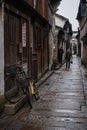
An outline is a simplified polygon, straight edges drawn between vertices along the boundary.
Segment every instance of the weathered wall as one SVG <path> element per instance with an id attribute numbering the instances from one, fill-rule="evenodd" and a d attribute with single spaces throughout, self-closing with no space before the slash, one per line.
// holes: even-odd
<path id="1" fill-rule="evenodd" d="M 59 27 L 63 28 L 64 24 L 65 24 L 66 20 L 69 20 L 67 18 L 62 16 L 63 15 L 56 14 L 55 17 L 55 25 Z"/>
<path id="2" fill-rule="evenodd" d="M 53 42 L 52 29 L 49 34 L 49 71 L 51 69 L 53 62 Z"/>
<path id="3" fill-rule="evenodd" d="M 4 13 L 2 13 L 2 9 L 0 7 L 0 111 L 3 106 L 4 90 L 4 16 L 3 18 Z"/>

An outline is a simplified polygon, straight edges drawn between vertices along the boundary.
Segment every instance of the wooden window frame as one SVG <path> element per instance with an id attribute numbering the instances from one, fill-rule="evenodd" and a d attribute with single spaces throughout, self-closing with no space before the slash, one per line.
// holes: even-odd
<path id="1" fill-rule="evenodd" d="M 42 29 L 39 25 L 35 25 L 35 46 L 36 48 L 41 47 L 42 47 Z"/>

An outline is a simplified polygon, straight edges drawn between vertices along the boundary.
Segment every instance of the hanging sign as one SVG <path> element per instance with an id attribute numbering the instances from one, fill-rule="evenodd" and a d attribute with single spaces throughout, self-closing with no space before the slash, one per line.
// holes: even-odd
<path id="1" fill-rule="evenodd" d="M 22 46 L 25 47 L 26 47 L 26 23 L 25 21 L 22 25 Z"/>

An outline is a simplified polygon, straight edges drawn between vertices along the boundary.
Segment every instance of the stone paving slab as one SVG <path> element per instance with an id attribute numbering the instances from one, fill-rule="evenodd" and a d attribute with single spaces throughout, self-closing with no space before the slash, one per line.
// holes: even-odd
<path id="1" fill-rule="evenodd" d="M 74 118 L 87 119 L 87 112 L 83 112 L 79 110 L 75 110 L 63 109 L 55 109 L 49 108 L 51 109 L 47 108 L 49 109 L 42 108 L 44 109 L 37 108 L 39 109 L 33 109 L 32 113 L 26 114 L 28 115 L 25 114 L 24 116 L 22 115 L 21 114 L 22 118 L 20 119 L 28 119 L 32 114 L 34 118 L 36 114 L 38 118 L 38 116 L 44 116 L 48 118 L 51 117 L 57 117 L 61 118 L 59 117 L 65 118 L 63 117 L 68 118 Z"/>
<path id="2" fill-rule="evenodd" d="M 83 73 L 80 68 L 79 63 L 79 61 L 77 57 L 73 57 L 73 63 L 71 66 L 70 70 L 68 71 L 65 70 L 65 65 L 63 65 L 60 69 L 55 71 L 53 75 L 52 75 L 39 87 L 40 99 L 36 102 L 34 102 L 33 107 L 33 108 L 30 112 L 27 105 L 22 109 L 23 110 L 16 115 L 15 115 L 14 119 L 5 130 L 87 130 L 87 120 L 86 101 L 86 94 L 84 90 L 86 90 L 86 86 L 85 79 L 83 83 Z"/>
<path id="3" fill-rule="evenodd" d="M 63 118 L 59 117 L 61 118 L 55 117 L 57 118 L 53 117 L 49 118 L 48 116 L 48 118 L 43 116 L 37 116 L 39 117 L 33 116 L 29 116 L 28 121 L 25 119 L 25 121 L 21 120 L 17 120 L 10 124 L 8 128 L 5 129 L 8 130 L 25 130 L 23 129 L 27 130 L 25 128 L 29 129 L 30 127 L 30 130 L 35 130 L 33 129 L 39 130 L 39 129 L 41 130 L 45 128 L 46 130 L 48 129 L 46 128 L 51 129 L 49 128 L 54 129 L 52 128 L 57 129 L 64 128 L 72 130 L 70 129 L 82 130 L 80 129 L 85 130 L 87 129 L 87 125 L 86 124 L 87 120 L 82 120 L 82 119 L 80 120 L 76 118 L 75 120 L 72 118 Z"/>
<path id="4" fill-rule="evenodd" d="M 41 102 L 45 102 L 43 101 L 48 102 L 66 102 L 64 101 L 69 102 L 77 102 L 81 104 L 85 104 L 85 100 L 81 99 L 63 99 L 59 98 L 55 99 L 54 97 L 50 98 L 45 97 L 41 97 L 40 103 Z M 39 103 L 39 102 L 38 101 L 38 103 Z"/>
<path id="5" fill-rule="evenodd" d="M 53 95 L 53 98 L 57 99 L 56 98 L 70 99 L 76 99 L 74 98 L 79 99 L 83 99 L 84 101 L 84 97 L 83 93 L 69 92 L 63 92 L 59 93 L 61 92 L 57 93 L 55 92 L 57 91 L 52 91 L 54 92 L 46 93 L 44 96 L 48 98 L 52 98 Z"/>

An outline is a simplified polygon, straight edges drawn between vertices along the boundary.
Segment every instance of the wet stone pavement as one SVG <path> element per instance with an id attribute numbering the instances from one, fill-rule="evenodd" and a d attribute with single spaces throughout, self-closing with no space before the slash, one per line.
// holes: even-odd
<path id="1" fill-rule="evenodd" d="M 84 69 L 80 67 L 80 60 L 75 56 L 73 56 L 73 64 L 71 64 L 71 66 L 70 70 L 66 71 L 65 68 L 65 63 L 59 70 L 55 70 L 55 71 L 39 88 L 40 98 L 38 101 L 34 102 L 33 103 L 33 109 L 31 110 L 29 110 L 28 105 L 25 105 L 15 116 L 11 117 L 10 116 L 6 128 L 0 130 L 87 130 L 87 109 L 86 104 L 87 104 L 86 100 L 87 94 L 87 77 L 83 75 L 85 73 Z M 0 125 L 3 125 L 3 120 L 2 122 L 0 121 L 1 122 Z M 9 117 L 5 117 L 6 121 L 8 118 Z"/>

